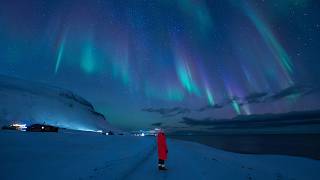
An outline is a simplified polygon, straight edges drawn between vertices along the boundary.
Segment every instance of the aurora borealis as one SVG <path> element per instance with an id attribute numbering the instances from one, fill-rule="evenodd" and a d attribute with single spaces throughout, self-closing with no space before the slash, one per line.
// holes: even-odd
<path id="1" fill-rule="evenodd" d="M 148 127 L 154 123 L 162 123 L 170 127 L 176 127 L 181 119 L 181 114 L 196 118 L 212 117 L 225 119 L 240 115 L 284 112 L 315 109 L 319 108 L 320 66 L 319 58 L 320 40 L 320 2 L 313 0 L 150 0 L 77 0 L 61 1 L 37 0 L 25 1 L 10 0 L 1 2 L 0 11 L 0 73 L 35 81 L 39 81 L 71 90 L 92 102 L 98 111 L 104 114 L 110 122 L 118 126 L 131 129 Z"/>

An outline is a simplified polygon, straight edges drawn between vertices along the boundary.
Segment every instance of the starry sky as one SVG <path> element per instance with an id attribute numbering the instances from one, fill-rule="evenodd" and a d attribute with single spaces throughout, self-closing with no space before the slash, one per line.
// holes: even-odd
<path id="1" fill-rule="evenodd" d="M 0 74 L 18 77 L 29 80 L 41 82 L 71 90 L 90 101 L 113 125 L 127 129 L 136 129 L 162 125 L 168 128 L 187 128 L 179 122 L 186 117 L 202 120 L 207 118 L 226 119 L 242 115 L 312 110 L 319 108 L 320 88 L 320 61 L 319 57 L 320 43 L 320 2 L 316 0 L 137 0 L 32 0 L 28 1 L 12 0 L 2 0 L 0 7 Z"/>

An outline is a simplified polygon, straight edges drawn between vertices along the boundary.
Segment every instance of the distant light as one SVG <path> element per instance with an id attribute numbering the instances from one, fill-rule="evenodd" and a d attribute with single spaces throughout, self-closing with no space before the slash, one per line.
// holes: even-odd
<path id="1" fill-rule="evenodd" d="M 97 130 L 96 132 L 100 133 L 104 132 L 102 130 Z"/>
<path id="2" fill-rule="evenodd" d="M 141 136 L 145 136 L 144 132 L 143 134 L 142 132 Z"/>
<path id="3" fill-rule="evenodd" d="M 12 126 L 22 128 L 26 128 L 26 124 L 12 124 Z"/>
<path id="4" fill-rule="evenodd" d="M 98 132 L 96 131 L 91 129 L 83 128 L 77 128 L 77 130 L 89 132 Z"/>
<path id="5" fill-rule="evenodd" d="M 106 134 L 107 135 L 109 135 L 108 131 Z"/>
<path id="6" fill-rule="evenodd" d="M 17 123 L 10 125 L 16 128 L 16 129 L 22 131 L 26 131 L 27 127 L 26 124 L 20 124 Z"/>
<path id="7" fill-rule="evenodd" d="M 42 129 L 44 129 L 43 125 L 41 128 Z"/>

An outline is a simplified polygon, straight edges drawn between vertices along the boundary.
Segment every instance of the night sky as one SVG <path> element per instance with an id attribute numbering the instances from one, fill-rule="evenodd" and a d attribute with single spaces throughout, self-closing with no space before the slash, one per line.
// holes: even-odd
<path id="1" fill-rule="evenodd" d="M 180 122 L 183 116 L 201 120 L 207 118 L 226 119 L 241 115 L 311 110 L 320 108 L 320 61 L 319 57 L 320 45 L 320 2 L 316 0 L 165 0 L 57 0 L 32 0 L 28 1 L 0 0 L 0 74 L 18 77 L 29 80 L 41 82 L 71 90 L 92 102 L 97 110 L 105 115 L 109 122 L 119 127 L 134 129 L 151 127 L 153 123 L 171 128 L 185 127 Z"/>

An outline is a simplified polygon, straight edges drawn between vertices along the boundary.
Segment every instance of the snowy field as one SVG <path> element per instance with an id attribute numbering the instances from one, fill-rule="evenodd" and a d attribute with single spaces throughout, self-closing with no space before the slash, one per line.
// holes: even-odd
<path id="1" fill-rule="evenodd" d="M 222 151 L 203 145 L 195 143 L 168 139 L 169 157 L 167 163 L 168 171 L 164 172 L 159 172 L 157 168 L 157 155 L 154 137 L 110 136 L 103 136 L 95 133 L 73 132 L 47 133 L 38 133 L 7 131 L 0 131 L 0 157 L 1 165 L 0 180 L 15 179 L 21 179 L 25 180 L 30 179 L 197 179 L 236 180 L 316 180 L 320 179 L 320 161 L 296 157 L 269 155 L 244 155 Z"/>

